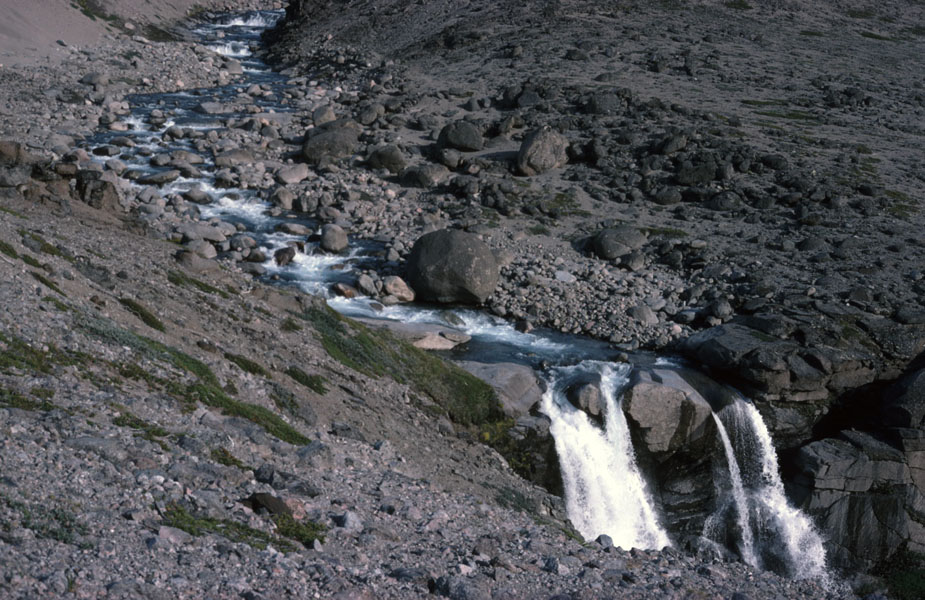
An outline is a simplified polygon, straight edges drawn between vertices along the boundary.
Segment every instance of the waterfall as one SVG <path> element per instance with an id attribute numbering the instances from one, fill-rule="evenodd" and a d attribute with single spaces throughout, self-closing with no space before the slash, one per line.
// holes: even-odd
<path id="1" fill-rule="evenodd" d="M 767 566 L 796 579 L 814 578 L 825 582 L 829 581 L 822 539 L 807 516 L 788 502 L 778 468 L 778 459 L 768 430 L 756 407 L 740 397 L 714 415 L 726 453 L 741 537 L 741 554 L 744 561 L 756 567 Z M 705 537 L 711 533 L 705 529 Z"/>
<path id="2" fill-rule="evenodd" d="M 569 517 L 580 534 L 588 540 L 603 534 L 610 536 L 614 544 L 626 548 L 660 549 L 671 544 L 667 534 L 660 525 L 644 480 L 637 467 L 626 421 L 616 397 L 617 389 L 626 383 L 630 367 L 594 361 L 585 361 L 574 367 L 555 368 L 541 407 L 551 420 L 550 430 L 554 438 L 562 474 Z M 603 430 L 591 422 L 585 413 L 571 406 L 563 394 L 570 377 L 596 372 L 601 378 L 601 392 L 606 408 L 605 426 Z"/>

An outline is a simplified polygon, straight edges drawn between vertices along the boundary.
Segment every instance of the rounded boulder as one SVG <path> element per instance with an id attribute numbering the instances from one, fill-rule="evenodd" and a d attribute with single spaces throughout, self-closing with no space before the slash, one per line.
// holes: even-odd
<path id="1" fill-rule="evenodd" d="M 407 279 L 419 300 L 447 303 L 483 303 L 494 291 L 498 282 L 500 271 L 496 258 L 488 246 L 475 235 L 458 230 L 444 229 L 425 234 L 416 241 L 407 260 Z"/>

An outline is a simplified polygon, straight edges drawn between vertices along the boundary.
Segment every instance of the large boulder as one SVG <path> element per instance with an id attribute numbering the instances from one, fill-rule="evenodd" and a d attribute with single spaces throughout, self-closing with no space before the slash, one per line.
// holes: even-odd
<path id="1" fill-rule="evenodd" d="M 532 131 L 527 135 L 521 145 L 517 158 L 517 169 L 522 175 L 533 176 L 563 166 L 567 163 L 569 142 L 564 136 L 546 127 Z"/>
<path id="2" fill-rule="evenodd" d="M 484 141 L 481 132 L 477 126 L 467 121 L 461 120 L 446 125 L 441 131 L 438 138 L 438 145 L 442 148 L 452 148 L 464 151 L 478 151 L 483 149 L 484 145 Z"/>
<path id="3" fill-rule="evenodd" d="M 444 229 L 425 234 L 416 241 L 407 260 L 407 279 L 419 300 L 447 303 L 483 303 L 493 292 L 497 285 L 500 273 L 497 261 L 489 247 L 475 235 L 458 230 Z"/>
<path id="4" fill-rule="evenodd" d="M 530 410 L 541 402 L 546 386 L 538 379 L 534 370 L 527 366 L 514 363 L 484 363 L 469 361 L 463 361 L 456 364 L 490 385 L 495 389 L 504 411 L 507 416 L 515 419 L 529 414 Z"/>
<path id="5" fill-rule="evenodd" d="M 302 151 L 303 159 L 312 164 L 317 164 L 327 161 L 343 158 L 353 154 L 359 144 L 359 126 L 351 122 L 340 122 L 336 121 L 327 124 L 324 128 L 319 129 L 316 134 L 314 129 L 309 133 L 308 138 L 303 145 Z"/>
<path id="6" fill-rule="evenodd" d="M 633 226 L 618 226 L 613 228 L 605 229 L 597 233 L 593 239 L 593 248 L 596 255 L 600 258 L 607 260 L 612 260 L 626 255 L 644 246 L 647 241 L 646 235 Z"/>
<path id="7" fill-rule="evenodd" d="M 892 387 L 885 400 L 883 411 L 883 420 L 886 425 L 897 427 L 917 428 L 922 429 L 925 425 L 925 369 L 921 369 L 905 377 Z"/>

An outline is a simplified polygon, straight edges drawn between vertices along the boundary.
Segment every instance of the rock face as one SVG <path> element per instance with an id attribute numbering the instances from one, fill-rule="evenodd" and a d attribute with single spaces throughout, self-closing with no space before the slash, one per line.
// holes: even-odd
<path id="1" fill-rule="evenodd" d="M 564 166 L 568 161 L 568 153 L 569 141 L 562 135 L 547 128 L 533 130 L 523 141 L 517 157 L 517 170 L 524 175 L 531 176 Z"/>
<path id="2" fill-rule="evenodd" d="M 407 280 L 416 293 L 418 299 L 443 303 L 483 303 L 491 294 L 497 285 L 499 274 L 499 266 L 489 247 L 475 235 L 458 230 L 440 230 L 423 235 L 414 245 L 407 261 Z"/>

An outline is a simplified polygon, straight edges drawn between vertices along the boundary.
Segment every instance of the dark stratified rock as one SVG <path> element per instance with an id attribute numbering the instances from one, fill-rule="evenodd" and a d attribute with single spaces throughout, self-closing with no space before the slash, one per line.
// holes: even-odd
<path id="1" fill-rule="evenodd" d="M 563 166 L 567 163 L 569 142 L 564 136 L 548 128 L 543 128 L 532 131 L 528 134 L 522 143 L 518 154 L 516 163 L 517 169 L 521 174 L 529 176 L 536 175 Z"/>
<path id="2" fill-rule="evenodd" d="M 439 230 L 420 237 L 414 245 L 407 261 L 407 279 L 419 300 L 447 303 L 483 303 L 497 287 L 499 276 L 499 266 L 490 248 L 475 235 L 458 230 Z"/>

